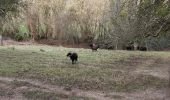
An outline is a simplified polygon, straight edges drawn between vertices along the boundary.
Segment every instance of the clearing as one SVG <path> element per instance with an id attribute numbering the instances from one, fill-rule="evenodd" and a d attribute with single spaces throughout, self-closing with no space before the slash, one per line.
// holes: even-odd
<path id="1" fill-rule="evenodd" d="M 169 84 L 170 73 L 169 75 L 170 67 L 170 52 L 143 52 L 135 51 L 137 52 L 127 51 L 100 50 L 97 52 L 93 52 L 89 49 L 77 48 L 66 48 L 62 47 L 42 46 L 29 45 L 25 46 L 14 45 L 8 46 L 0 47 L 0 100 L 170 100 L 169 94 L 170 82 Z M 70 51 L 76 51 L 79 55 L 78 64 L 72 65 L 70 60 L 65 55 Z"/>

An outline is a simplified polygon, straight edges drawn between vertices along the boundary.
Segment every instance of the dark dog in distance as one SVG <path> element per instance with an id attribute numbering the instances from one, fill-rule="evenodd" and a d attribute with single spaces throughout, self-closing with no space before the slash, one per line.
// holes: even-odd
<path id="1" fill-rule="evenodd" d="M 137 50 L 142 51 L 147 51 L 147 47 L 142 46 L 138 46 L 137 49 Z M 134 51 L 134 49 L 135 51 L 134 46 L 126 46 L 126 50 L 130 51 Z"/>
<path id="2" fill-rule="evenodd" d="M 89 45 L 92 50 L 93 51 L 97 51 L 99 49 L 99 45 L 97 45 L 93 43 L 94 44 L 91 44 Z"/>
<path id="3" fill-rule="evenodd" d="M 67 52 L 67 57 L 70 57 L 70 60 L 72 61 L 72 65 L 73 64 L 77 63 L 75 62 L 78 61 L 78 54 L 73 52 L 69 52 L 68 54 Z"/>
<path id="4" fill-rule="evenodd" d="M 137 50 L 143 51 L 147 51 L 147 47 L 141 46 L 137 48 L 139 49 Z"/>

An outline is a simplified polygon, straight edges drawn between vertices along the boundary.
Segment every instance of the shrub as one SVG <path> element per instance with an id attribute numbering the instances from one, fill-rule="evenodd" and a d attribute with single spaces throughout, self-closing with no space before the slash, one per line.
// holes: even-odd
<path id="1" fill-rule="evenodd" d="M 22 41 L 28 38 L 30 36 L 26 33 L 16 33 L 14 37 L 15 40 L 18 41 Z"/>
<path id="2" fill-rule="evenodd" d="M 161 36 L 163 37 L 151 38 L 148 40 L 148 47 L 152 50 L 162 50 L 169 47 L 170 45 L 170 36 Z"/>
<path id="3" fill-rule="evenodd" d="M 26 24 L 24 23 L 23 23 L 19 25 L 18 28 L 18 33 L 15 33 L 14 37 L 13 38 L 17 41 L 22 41 L 28 38 L 29 36 L 28 32 L 29 34 L 29 30 Z"/>

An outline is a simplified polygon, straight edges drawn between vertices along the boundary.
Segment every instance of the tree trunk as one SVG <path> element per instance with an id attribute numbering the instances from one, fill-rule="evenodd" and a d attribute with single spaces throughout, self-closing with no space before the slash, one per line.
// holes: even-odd
<path id="1" fill-rule="evenodd" d="M 149 50 L 148 43 L 146 39 L 145 42 L 145 43 L 147 51 Z"/>
<path id="2" fill-rule="evenodd" d="M 116 43 L 115 50 L 118 50 L 118 38 L 116 36 Z"/>
<path id="3" fill-rule="evenodd" d="M 120 12 L 121 2 L 120 0 L 115 0 L 115 5 L 114 10 L 115 8 L 116 18 Z"/>
<path id="4" fill-rule="evenodd" d="M 118 50 L 118 43 L 116 43 L 115 51 L 116 50 Z"/>
<path id="5" fill-rule="evenodd" d="M 3 35 L 1 33 L 0 38 L 0 42 L 2 43 L 0 43 L 2 47 L 3 45 Z"/>
<path id="6" fill-rule="evenodd" d="M 136 42 L 134 42 L 134 49 L 136 52 L 138 45 L 138 43 Z"/>

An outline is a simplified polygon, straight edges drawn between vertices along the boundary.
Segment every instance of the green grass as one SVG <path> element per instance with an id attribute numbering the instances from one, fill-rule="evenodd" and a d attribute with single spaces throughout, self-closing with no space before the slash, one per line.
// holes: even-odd
<path id="1" fill-rule="evenodd" d="M 148 88 L 163 88 L 167 86 L 168 80 L 153 76 L 149 75 L 145 75 L 138 73 L 131 73 L 131 71 L 135 70 L 142 67 L 149 67 L 144 64 L 150 59 L 160 59 L 157 67 L 161 67 L 161 60 L 170 58 L 170 52 L 138 52 L 120 51 L 116 51 L 100 50 L 97 52 L 92 52 L 88 49 L 83 49 L 67 48 L 61 47 L 39 46 L 6 46 L 4 47 L 0 47 L 0 76 L 13 77 L 23 78 L 36 79 L 53 84 L 66 87 L 68 86 L 74 88 L 78 88 L 84 90 L 89 90 L 112 91 L 129 91 L 144 90 Z M 66 54 L 70 51 L 76 51 L 79 55 L 78 64 L 72 65 L 70 60 L 66 58 Z"/>

